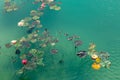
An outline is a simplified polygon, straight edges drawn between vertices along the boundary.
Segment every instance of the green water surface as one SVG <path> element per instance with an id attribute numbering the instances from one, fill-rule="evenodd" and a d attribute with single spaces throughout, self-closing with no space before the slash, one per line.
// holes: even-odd
<path id="1" fill-rule="evenodd" d="M 42 22 L 45 28 L 47 28 L 54 34 L 58 31 L 68 32 L 70 35 L 75 34 L 80 35 L 82 42 L 83 40 L 83 46 L 80 48 L 85 50 L 88 48 L 89 42 L 94 42 L 97 46 L 97 50 L 102 51 L 100 50 L 107 51 L 110 53 L 110 59 L 112 63 L 110 69 L 105 69 L 103 68 L 97 71 L 92 69 L 91 67 L 91 63 L 90 59 L 86 58 L 85 59 L 81 59 L 75 55 L 74 46 L 63 37 L 61 36 L 57 36 L 59 37 L 61 41 L 58 45 L 59 51 L 60 49 L 59 54 L 53 55 L 52 58 L 48 56 L 46 59 L 46 66 L 41 68 L 41 70 L 37 71 L 29 72 L 29 77 L 30 75 L 31 80 L 120 80 L 120 28 L 120 0 L 61 0 L 62 4 L 61 3 L 62 10 L 57 12 L 48 10 L 46 10 L 44 15 L 42 18 Z M 27 16 L 28 16 L 31 9 L 36 9 L 36 6 L 32 6 L 32 5 L 31 1 L 27 0 L 27 2 L 25 1 L 24 5 L 18 5 L 21 7 L 18 11 L 9 13 L 5 13 L 2 9 L 3 4 L 2 0 L 0 2 L 0 11 L 1 9 L 0 16 L 0 44 L 2 47 L 0 50 L 1 54 L 0 55 L 0 80 L 17 80 L 14 75 L 14 74 L 17 69 L 13 63 L 11 61 L 9 56 L 14 55 L 14 49 L 5 49 L 4 44 L 14 39 L 18 39 L 27 33 L 25 31 L 24 29 L 17 26 L 18 21 Z M 64 55 L 64 64 L 58 64 L 58 62 L 62 57 L 63 53 Z"/>

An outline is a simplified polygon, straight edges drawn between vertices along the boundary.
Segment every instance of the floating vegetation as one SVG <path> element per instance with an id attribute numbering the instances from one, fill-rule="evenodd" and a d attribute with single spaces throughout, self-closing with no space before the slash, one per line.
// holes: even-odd
<path id="1" fill-rule="evenodd" d="M 101 67 L 108 68 L 110 67 L 111 63 L 109 60 L 109 53 L 107 52 L 101 52 L 103 51 L 99 52 L 95 50 L 96 45 L 94 43 L 90 43 L 90 45 L 88 49 L 88 55 L 92 57 L 90 58 L 95 61 L 94 62 L 92 65 L 92 68 L 96 70 L 99 70 Z"/>
<path id="2" fill-rule="evenodd" d="M 37 10 L 31 10 L 29 16 L 26 17 L 20 20 L 17 25 L 21 28 L 21 27 L 26 29 L 27 27 L 26 33 L 27 34 L 18 39 L 13 40 L 6 44 L 5 43 L 6 48 L 11 48 L 11 47 L 15 48 L 15 53 L 18 57 L 17 60 L 22 62 L 20 62 L 22 66 L 21 67 L 16 73 L 16 74 L 23 75 L 26 71 L 33 70 L 34 70 L 40 66 L 45 66 L 44 59 L 44 55 L 48 53 L 45 52 L 46 49 L 47 51 L 49 47 L 50 49 L 50 50 L 46 52 L 49 52 L 54 55 L 58 53 L 59 55 L 59 51 L 56 47 L 57 43 L 59 43 L 59 38 L 52 35 L 51 34 L 46 27 L 43 32 L 41 29 L 43 26 L 41 23 L 41 17 L 44 13 L 44 9 L 47 7 L 48 7 L 53 10 L 59 11 L 58 10 L 62 9 L 61 8 L 57 2 L 55 1 L 57 0 L 36 0 L 32 3 L 35 5 L 36 4 L 40 4 L 40 5 Z M 100 51 L 100 52 L 95 50 L 96 45 L 94 43 L 90 43 L 88 50 L 79 50 L 79 46 L 80 48 L 83 44 L 82 40 L 81 40 L 80 36 L 76 35 L 71 35 L 67 33 L 63 33 L 63 32 L 59 34 L 63 34 L 61 35 L 65 36 L 66 40 L 72 43 L 75 48 L 76 55 L 80 58 L 85 58 L 86 56 L 90 56 L 92 61 L 94 61 L 92 65 L 91 65 L 93 69 L 98 70 L 102 67 L 109 68 L 111 64 L 111 63 L 109 60 L 109 54 L 108 52 Z M 4 0 L 5 4 L 5 6 L 4 8 L 6 12 L 9 12 L 14 11 L 18 9 L 14 1 L 10 0 Z M 62 58 L 58 63 L 62 64 L 64 61 Z M 25 79 L 21 78 L 20 80 L 27 80 L 29 79 Z"/>
<path id="3" fill-rule="evenodd" d="M 18 8 L 15 2 L 11 0 L 4 0 L 4 8 L 5 12 L 9 12 L 18 10 Z"/>

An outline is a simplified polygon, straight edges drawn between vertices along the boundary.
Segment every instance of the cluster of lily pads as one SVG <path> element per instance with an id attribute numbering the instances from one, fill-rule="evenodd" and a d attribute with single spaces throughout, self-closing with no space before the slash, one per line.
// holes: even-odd
<path id="1" fill-rule="evenodd" d="M 43 50 L 48 49 L 45 47 L 51 47 L 53 48 L 49 51 L 53 54 L 59 53 L 58 52 L 58 50 L 54 47 L 52 46 L 56 46 L 56 45 L 59 41 L 59 39 L 50 34 L 50 32 L 45 27 L 44 31 L 41 32 L 42 25 L 40 19 L 44 12 L 45 7 L 49 6 L 49 8 L 55 10 L 59 10 L 61 9 L 59 5 L 59 3 L 54 0 L 36 0 L 32 3 L 35 4 L 40 4 L 40 8 L 39 6 L 37 10 L 31 10 L 29 16 L 22 19 L 18 22 L 18 26 L 21 27 L 25 27 L 27 35 L 26 35 L 21 38 L 16 40 L 12 40 L 12 41 L 4 45 L 8 48 L 13 47 L 15 48 L 15 54 L 18 55 L 18 59 L 16 59 L 21 61 L 21 63 L 22 67 L 17 71 L 18 74 L 22 74 L 26 71 L 29 70 L 33 70 L 40 66 L 44 66 L 45 65 L 43 60 L 44 60 L 43 56 L 44 58 L 45 51 Z M 91 57 L 91 59 L 95 62 L 92 64 L 92 68 L 96 70 L 98 70 L 102 67 L 106 67 L 107 68 L 109 67 L 111 63 L 108 58 L 109 58 L 109 54 L 106 52 L 97 52 L 95 49 L 95 44 L 93 43 L 90 44 L 88 51 L 82 50 L 78 50 L 78 47 L 82 45 L 82 41 L 81 41 L 79 36 L 75 35 L 71 36 L 67 33 L 64 33 L 64 36 L 66 36 L 68 41 L 72 41 L 73 42 L 76 53 L 76 55 L 82 58 L 86 57 L 87 55 Z M 8 12 L 14 10 L 13 8 L 17 9 L 15 7 L 12 7 L 12 10 L 11 7 L 12 5 L 10 0 L 5 0 L 5 10 Z"/>
<path id="2" fill-rule="evenodd" d="M 88 56 L 90 56 L 93 62 L 94 62 L 91 67 L 96 70 L 99 70 L 101 67 L 108 68 L 110 67 L 111 63 L 109 59 L 109 55 L 110 56 L 108 52 L 103 51 L 97 52 L 99 51 L 95 50 L 96 45 L 94 43 L 90 43 L 88 50 L 80 50 L 78 49 L 80 45 L 81 46 L 83 43 L 80 39 L 80 37 L 76 35 L 71 36 L 70 37 L 68 33 L 63 34 L 66 36 L 68 41 L 72 41 L 74 45 L 76 53 L 76 55 L 80 57 L 80 58 L 84 58 Z"/>
<path id="3" fill-rule="evenodd" d="M 57 44 L 58 40 L 59 39 L 55 38 L 49 34 L 48 33 L 47 31 L 44 31 L 43 34 L 39 35 L 38 32 L 35 31 L 30 34 L 28 34 L 25 38 L 25 36 L 21 38 L 18 40 L 12 40 L 9 44 L 8 42 L 5 46 L 8 48 L 13 47 L 15 48 L 15 54 L 19 56 L 18 58 L 21 60 L 21 64 L 24 66 L 19 70 L 18 71 L 19 75 L 20 74 L 24 73 L 24 71 L 29 70 L 33 70 L 39 66 L 44 66 L 43 59 L 43 57 L 45 53 L 44 54 L 44 49 L 47 47 L 55 46 Z M 53 54 L 57 53 L 57 50 L 53 48 L 49 51 Z"/>
<path id="4" fill-rule="evenodd" d="M 92 68 L 98 70 L 102 67 L 109 68 L 111 64 L 110 59 L 109 61 L 109 56 L 110 56 L 108 52 L 104 52 L 104 51 L 99 52 L 95 50 L 96 45 L 93 43 L 91 43 L 88 49 L 88 54 L 92 59 L 93 61 L 94 59 L 94 63 L 92 64 Z"/>
<path id="5" fill-rule="evenodd" d="M 15 2 L 11 0 L 4 0 L 4 8 L 5 12 L 9 12 L 18 10 L 18 8 Z"/>
<path id="6" fill-rule="evenodd" d="M 47 6 L 49 6 L 50 9 L 55 10 L 57 11 L 61 9 L 60 5 L 59 7 L 60 2 L 56 2 L 56 0 L 36 0 L 32 3 L 34 4 L 38 4 L 38 3 L 42 2 L 42 3 L 38 9 L 38 10 L 42 10 Z"/>
<path id="7" fill-rule="evenodd" d="M 57 8 L 57 5 L 54 3 L 57 3 L 53 0 L 34 0 L 36 1 L 32 3 L 41 3 L 41 7 L 37 10 L 32 10 L 31 9 L 30 14 L 27 18 L 26 16 L 25 18 L 20 20 L 20 22 L 18 22 L 18 26 L 20 27 L 24 27 L 28 30 L 26 30 L 27 35 L 26 35 L 21 38 L 16 40 L 12 40 L 12 41 L 4 45 L 8 48 L 14 47 L 15 49 L 15 54 L 19 56 L 17 60 L 20 60 L 21 61 L 21 65 L 23 65 L 17 72 L 17 74 L 22 74 L 27 70 L 33 70 L 37 68 L 39 66 L 44 66 L 43 59 L 44 52 L 44 48 L 52 46 L 55 46 L 58 41 L 59 41 L 58 38 L 55 37 L 51 35 L 49 31 L 48 32 L 47 28 L 42 32 L 41 33 L 39 32 L 41 27 L 42 27 L 42 25 L 40 21 L 40 17 L 43 15 L 43 11 L 44 9 L 47 5 L 51 7 L 54 6 L 56 6 L 56 8 Z M 52 48 L 50 52 L 53 54 L 57 53 L 58 51 L 57 49 L 53 48 Z M 55 9 L 56 10 L 57 10 L 59 9 Z"/>

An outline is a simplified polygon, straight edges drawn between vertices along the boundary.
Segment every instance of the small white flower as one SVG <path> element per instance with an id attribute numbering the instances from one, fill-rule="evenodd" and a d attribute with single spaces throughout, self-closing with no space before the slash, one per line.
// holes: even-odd
<path id="1" fill-rule="evenodd" d="M 54 44 L 56 43 L 51 43 L 52 46 L 56 45 Z"/>
<path id="2" fill-rule="evenodd" d="M 55 0 L 48 0 L 49 2 L 53 2 Z"/>
<path id="3" fill-rule="evenodd" d="M 16 44 L 17 42 L 17 40 L 13 40 L 12 39 L 11 44 Z"/>
<path id="4" fill-rule="evenodd" d="M 22 21 L 18 22 L 18 26 L 24 26 L 24 20 L 20 20 Z"/>
<path id="5" fill-rule="evenodd" d="M 97 59 L 98 57 L 98 55 L 94 54 L 90 57 L 92 57 L 92 59 Z"/>

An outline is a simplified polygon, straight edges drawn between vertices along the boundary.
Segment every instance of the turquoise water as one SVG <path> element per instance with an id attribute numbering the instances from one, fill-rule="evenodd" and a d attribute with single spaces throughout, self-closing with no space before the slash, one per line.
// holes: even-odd
<path id="1" fill-rule="evenodd" d="M 66 41 L 64 37 L 60 36 L 61 40 L 60 44 L 58 44 L 58 48 L 60 49 L 60 53 L 53 56 L 51 57 L 53 58 L 52 62 L 50 57 L 46 58 L 46 63 L 47 63 L 45 67 L 40 70 L 41 71 L 30 72 L 29 77 L 30 75 L 32 80 L 84 80 L 120 80 L 120 75 L 119 77 L 120 71 L 120 62 L 119 64 L 120 58 L 120 28 L 120 0 L 68 0 L 61 0 L 62 4 L 61 3 L 62 10 L 58 12 L 50 11 L 51 10 L 46 10 L 44 15 L 42 18 L 42 22 L 45 28 L 48 28 L 51 32 L 55 33 L 55 32 L 60 30 L 64 32 L 67 32 L 71 34 L 76 34 L 80 35 L 81 39 L 82 40 L 84 44 L 82 47 L 83 49 L 87 49 L 88 47 L 89 42 L 94 42 L 97 46 L 97 50 L 101 50 L 108 51 L 111 55 L 110 59 L 112 63 L 110 69 L 105 69 L 103 68 L 97 71 L 93 70 L 91 67 L 91 62 L 88 58 L 82 59 L 79 58 L 75 55 L 74 48 L 70 43 Z M 1 51 L 0 58 L 0 79 L 3 80 L 16 80 L 14 74 L 17 69 L 13 63 L 10 60 L 9 56 L 14 54 L 12 49 L 5 49 L 4 44 L 14 39 L 17 39 L 26 34 L 24 29 L 22 28 L 17 27 L 17 22 L 19 21 L 26 16 L 28 16 L 30 10 L 36 8 L 36 6 L 31 6 L 31 1 L 27 0 L 30 2 L 26 3 L 28 2 L 23 3 L 26 5 L 20 5 L 21 8 L 18 11 L 10 13 L 4 13 L 2 10 L 2 1 L 0 4 L 0 11 L 1 9 L 0 16 L 0 45 L 3 46 L 0 50 Z M 62 58 L 61 54 L 64 54 L 64 64 L 60 64 L 56 63 Z"/>

